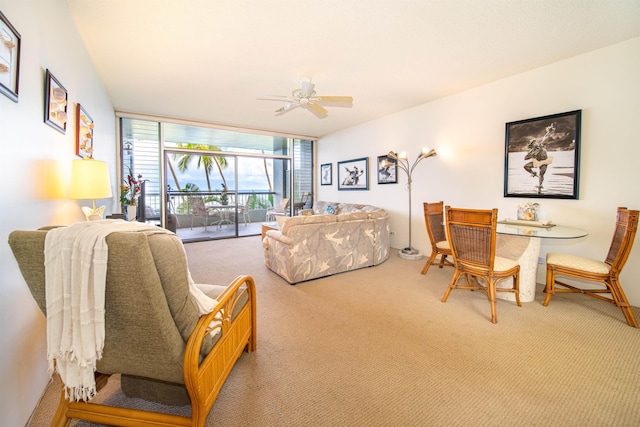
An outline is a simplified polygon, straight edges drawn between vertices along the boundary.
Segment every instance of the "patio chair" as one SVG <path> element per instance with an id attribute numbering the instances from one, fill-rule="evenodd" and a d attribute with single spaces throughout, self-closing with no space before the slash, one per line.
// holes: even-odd
<path id="1" fill-rule="evenodd" d="M 284 216 L 286 215 L 290 200 L 289 198 L 283 198 L 280 203 L 278 207 L 267 210 L 266 215 L 267 222 L 271 221 L 275 221 L 275 216 Z"/>
<path id="2" fill-rule="evenodd" d="M 197 217 L 203 217 L 205 231 L 207 231 L 207 227 L 209 223 L 209 218 L 217 217 L 219 215 L 217 211 L 208 209 L 205 205 L 204 201 L 202 197 L 194 196 L 186 197 L 191 208 L 191 230 L 193 229 L 194 219 Z"/>
<path id="3" fill-rule="evenodd" d="M 298 214 L 300 210 L 304 209 L 304 207 L 307 203 L 310 197 L 311 193 L 309 192 L 304 192 L 302 195 L 301 200 L 298 202 L 294 203 L 294 215 Z"/>
<path id="4" fill-rule="evenodd" d="M 455 272 L 442 299 L 444 303 L 453 289 L 481 290 L 488 297 L 491 307 L 491 323 L 497 323 L 496 304 L 496 292 L 514 292 L 517 305 L 521 307 L 519 295 L 519 279 L 520 265 L 515 261 L 495 256 L 496 246 L 497 209 L 487 210 L 457 209 L 446 205 L 445 212 L 447 232 L 454 260 Z M 498 288 L 496 283 L 508 278 L 513 278 L 513 288 Z M 461 276 L 465 276 L 466 285 L 458 285 Z"/>
<path id="5" fill-rule="evenodd" d="M 623 207 L 618 207 L 615 230 L 608 254 L 604 262 L 580 256 L 560 253 L 548 253 L 546 259 L 547 267 L 544 306 L 548 306 L 552 296 L 556 293 L 580 293 L 615 304 L 621 309 L 628 325 L 637 328 L 639 325 L 620 283 L 619 277 L 631 251 L 638 226 L 639 210 L 629 210 Z M 599 283 L 605 286 L 584 288 L 558 281 L 556 276 L 564 276 Z M 611 295 L 609 297 L 603 296 L 602 293 Z M 560 285 L 559 290 L 555 285 Z"/>
<path id="6" fill-rule="evenodd" d="M 452 255 L 451 248 L 446 236 L 444 222 L 444 206 L 442 201 L 431 203 L 423 203 L 426 228 L 428 233 L 432 248 L 432 253 L 422 269 L 421 274 L 425 275 L 428 271 L 431 265 L 436 264 L 441 268 L 446 265 L 453 266 L 452 262 L 447 260 L 447 256 Z M 436 263 L 436 257 L 440 254 L 440 260 Z"/>
<path id="7" fill-rule="evenodd" d="M 240 215 L 242 215 L 243 221 L 245 225 L 246 228 L 247 224 L 251 222 L 250 213 L 250 206 L 252 198 L 253 197 L 247 197 L 244 206 L 242 206 L 239 212 Z"/>

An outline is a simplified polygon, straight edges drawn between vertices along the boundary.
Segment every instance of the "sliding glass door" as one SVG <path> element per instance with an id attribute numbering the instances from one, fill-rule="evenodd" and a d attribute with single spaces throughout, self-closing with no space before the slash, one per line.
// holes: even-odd
<path id="1" fill-rule="evenodd" d="M 185 241 L 189 241 L 257 235 L 261 233 L 261 224 L 266 221 L 266 212 L 285 199 L 290 199 L 287 215 L 292 215 L 304 207 L 311 207 L 313 184 L 313 141 L 269 135 L 259 135 L 190 124 L 164 122 L 122 117 L 120 122 L 123 176 L 130 172 L 143 174 L 146 190 L 138 211 L 146 213 L 138 216 L 142 220 L 155 222 L 175 231 Z"/>

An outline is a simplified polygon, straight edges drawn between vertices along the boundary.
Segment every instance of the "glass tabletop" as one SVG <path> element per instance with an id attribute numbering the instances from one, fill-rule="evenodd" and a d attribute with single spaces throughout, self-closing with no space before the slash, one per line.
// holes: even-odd
<path id="1" fill-rule="evenodd" d="M 511 224 L 500 222 L 498 222 L 496 231 L 498 234 L 517 235 L 544 238 L 569 239 L 578 238 L 588 235 L 587 231 L 583 229 L 568 226 L 556 225 L 549 227 L 545 227 L 529 226 L 517 224 Z"/>

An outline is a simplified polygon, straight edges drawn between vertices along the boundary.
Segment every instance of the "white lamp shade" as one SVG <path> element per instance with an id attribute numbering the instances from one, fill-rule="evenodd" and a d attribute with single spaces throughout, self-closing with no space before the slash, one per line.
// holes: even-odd
<path id="1" fill-rule="evenodd" d="M 90 159 L 77 159 L 72 161 L 72 168 L 70 197 L 73 199 L 100 199 L 112 197 L 111 183 L 107 162 Z"/>

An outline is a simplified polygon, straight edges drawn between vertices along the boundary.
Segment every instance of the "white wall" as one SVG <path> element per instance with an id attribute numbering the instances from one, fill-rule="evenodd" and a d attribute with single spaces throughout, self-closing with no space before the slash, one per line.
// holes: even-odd
<path id="1" fill-rule="evenodd" d="M 49 377 L 46 371 L 46 346 L 44 317 L 35 304 L 21 275 L 7 243 L 9 232 L 18 229 L 34 229 L 41 226 L 55 224 L 67 224 L 85 219 L 79 207 L 91 203 L 74 201 L 67 198 L 71 160 L 75 158 L 75 105 L 80 102 L 95 121 L 95 159 L 109 161 L 113 189 L 116 189 L 115 136 L 115 117 L 113 108 L 78 34 L 65 0 L 0 0 L 0 9 L 21 35 L 22 43 L 18 104 L 0 93 L 0 144 L 2 151 L 0 178 L 2 185 L 2 207 L 0 211 L 0 250 L 0 376 L 0 410 L 2 425 L 18 426 L 26 423 L 43 391 Z M 44 124 L 44 77 L 47 67 L 68 91 L 69 121 L 65 135 Z M 106 201 L 108 213 L 117 208 L 115 196 L 112 201 Z"/>
<path id="2" fill-rule="evenodd" d="M 442 200 L 452 206 L 474 208 L 499 208 L 499 218 L 515 217 L 517 204 L 527 199 L 503 197 L 503 187 L 505 123 L 513 121 L 582 109 L 582 125 L 579 200 L 539 199 L 544 215 L 555 222 L 588 229 L 588 237 L 572 241 L 542 240 L 542 258 L 549 251 L 563 251 L 604 260 L 613 235 L 616 207 L 621 206 L 640 210 L 640 166 L 640 143 L 637 129 L 640 108 L 640 37 L 621 43 L 518 75 L 389 116 L 324 137 L 318 143 L 318 164 L 333 163 L 333 186 L 318 186 L 317 200 L 362 202 L 383 206 L 391 214 L 391 228 L 398 233 L 392 240 L 392 247 L 401 248 L 408 244 L 408 195 L 405 189 L 406 175 L 399 169 L 399 184 L 378 185 L 375 166 L 377 157 L 391 150 L 408 152 L 412 161 L 423 145 L 436 149 L 439 156 L 422 161 L 413 173 L 412 210 L 412 245 L 428 256 L 431 251 L 424 223 L 422 202 Z M 336 161 L 370 157 L 370 191 L 337 191 Z M 621 275 L 622 284 L 632 304 L 640 307 L 640 237 Z M 538 283 L 544 283 L 544 265 L 538 269 Z"/>

